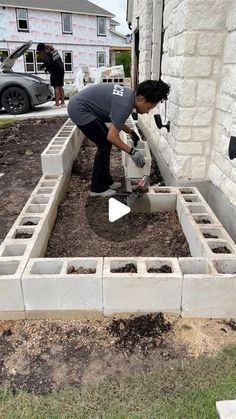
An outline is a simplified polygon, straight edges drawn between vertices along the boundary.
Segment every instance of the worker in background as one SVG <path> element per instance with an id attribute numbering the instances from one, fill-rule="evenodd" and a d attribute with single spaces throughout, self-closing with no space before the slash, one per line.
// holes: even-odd
<path id="1" fill-rule="evenodd" d="M 170 89 L 170 85 L 160 80 L 148 80 L 138 84 L 135 90 L 114 84 L 104 84 L 94 85 L 86 88 L 71 97 L 68 106 L 68 113 L 71 119 L 85 135 L 89 139 L 97 145 L 97 151 L 95 157 L 91 185 L 90 196 L 110 197 L 116 195 L 116 190 L 122 185 L 118 182 L 115 182 L 111 176 L 110 171 L 110 152 L 113 145 L 129 154 L 137 167 L 143 167 L 145 163 L 143 155 L 134 147 L 130 147 L 121 140 L 119 133 L 122 130 L 129 134 L 134 141 L 136 147 L 139 136 L 124 123 L 135 108 L 138 113 L 143 114 L 147 113 L 159 103 L 167 99 Z M 109 122 L 111 123 L 109 129 L 106 124 Z"/>
<path id="2" fill-rule="evenodd" d="M 53 107 L 57 108 L 66 106 L 64 100 L 64 88 L 63 90 L 64 82 L 64 67 L 63 62 L 57 50 L 51 45 L 46 45 L 43 43 L 39 43 L 37 46 L 37 60 L 43 62 L 43 67 L 45 71 L 50 73 L 50 84 L 54 87 L 55 93 L 55 103 Z"/>

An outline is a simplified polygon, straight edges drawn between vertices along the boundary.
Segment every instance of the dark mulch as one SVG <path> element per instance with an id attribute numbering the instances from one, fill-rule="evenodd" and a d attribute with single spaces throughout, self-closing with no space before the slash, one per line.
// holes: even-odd
<path id="1" fill-rule="evenodd" d="M 170 212 L 147 214 L 129 214 L 114 223 L 108 222 L 108 199 L 102 198 L 90 198 L 88 193 L 90 188 L 90 182 L 94 156 L 96 149 L 91 141 L 85 140 L 78 157 L 74 164 L 72 174 L 64 201 L 60 205 L 55 226 L 49 241 L 46 257 L 85 257 L 118 256 L 122 257 L 131 256 L 156 256 L 169 257 L 190 256 L 190 252 L 176 212 Z M 120 153 L 115 148 L 112 152 L 111 164 L 113 177 L 122 183 L 121 191 L 125 191 L 124 176 Z M 151 183 L 155 178 L 156 167 L 153 161 Z M 120 201 L 126 203 L 124 196 L 116 196 Z"/>
<path id="2" fill-rule="evenodd" d="M 67 118 L 63 117 L 56 117 L 58 118 L 28 120 L 20 121 L 7 126 L 0 127 L 0 173 L 5 173 L 0 179 L 0 242 L 2 241 L 25 204 L 31 193 L 42 175 L 40 155 L 56 133 L 61 127 Z"/>

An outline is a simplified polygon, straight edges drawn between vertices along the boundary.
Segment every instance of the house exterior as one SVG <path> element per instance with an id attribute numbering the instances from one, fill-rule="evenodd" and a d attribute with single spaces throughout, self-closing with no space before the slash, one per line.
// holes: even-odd
<path id="1" fill-rule="evenodd" d="M 170 133 L 164 128 L 157 130 L 152 115 L 140 116 L 139 120 L 149 139 L 152 148 L 167 183 L 181 185 L 186 183 L 197 184 L 208 199 L 219 218 L 225 223 L 232 235 L 236 238 L 236 159 L 230 160 L 228 154 L 228 148 L 230 137 L 236 134 L 236 0 L 127 0 L 127 21 L 133 32 L 132 54 L 133 58 L 132 79 L 133 83 L 151 78 L 156 79 L 160 77 L 171 84 L 171 92 L 167 105 L 167 117 L 170 121 Z M 160 105 L 152 113 L 159 113 L 164 119 L 164 105 Z"/>
<path id="2" fill-rule="evenodd" d="M 14 71 L 38 74 L 42 77 L 45 77 L 36 58 L 36 47 L 39 42 L 51 44 L 57 49 L 63 58 L 65 69 L 65 79 L 74 81 L 79 67 L 87 66 L 92 67 L 106 66 L 110 65 L 110 60 L 115 58 L 111 56 L 111 48 L 128 47 L 126 37 L 116 31 L 116 26 L 120 24 L 113 20 L 114 15 L 108 11 L 101 8 L 86 0 L 46 0 L 39 2 L 35 0 L 0 1 L 0 56 L 2 59 L 20 45 L 29 40 L 33 41 L 31 48 L 24 57 L 18 59 L 14 67 Z"/>

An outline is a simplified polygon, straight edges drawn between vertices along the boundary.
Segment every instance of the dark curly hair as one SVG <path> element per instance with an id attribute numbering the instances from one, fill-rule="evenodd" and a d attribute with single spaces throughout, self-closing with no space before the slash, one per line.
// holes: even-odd
<path id="1" fill-rule="evenodd" d="M 137 85 L 136 92 L 136 96 L 140 95 L 144 97 L 147 102 L 154 103 L 162 102 L 163 100 L 167 100 L 168 96 L 170 92 L 170 84 L 164 82 L 160 79 L 158 80 L 147 80 L 142 82 Z"/>

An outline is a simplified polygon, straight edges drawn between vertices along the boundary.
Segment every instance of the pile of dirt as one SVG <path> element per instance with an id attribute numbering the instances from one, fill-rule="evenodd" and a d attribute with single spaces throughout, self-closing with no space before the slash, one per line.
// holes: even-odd
<path id="1" fill-rule="evenodd" d="M 125 350 L 131 353 L 138 347 L 145 356 L 147 355 L 150 350 L 157 348 L 163 341 L 162 334 L 171 331 L 171 324 L 168 322 L 166 322 L 162 313 L 155 313 L 127 319 L 118 320 L 114 319 L 108 328 L 109 333 L 110 333 L 116 338 L 115 343 L 116 346 Z"/>

